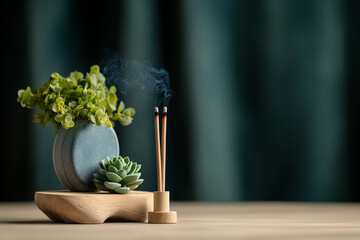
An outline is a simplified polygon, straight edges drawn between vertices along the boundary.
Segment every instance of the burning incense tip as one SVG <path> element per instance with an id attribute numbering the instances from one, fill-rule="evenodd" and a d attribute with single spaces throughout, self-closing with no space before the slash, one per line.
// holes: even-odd
<path id="1" fill-rule="evenodd" d="M 163 113 L 166 114 L 167 112 L 167 107 L 164 107 L 163 109 Z"/>
<path id="2" fill-rule="evenodd" d="M 155 113 L 157 113 L 158 115 L 159 111 L 158 107 L 155 107 Z"/>

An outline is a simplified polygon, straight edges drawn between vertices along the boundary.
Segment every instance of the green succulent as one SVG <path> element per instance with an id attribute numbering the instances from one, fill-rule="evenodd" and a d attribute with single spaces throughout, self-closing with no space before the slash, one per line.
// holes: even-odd
<path id="1" fill-rule="evenodd" d="M 142 165 L 135 162 L 130 161 L 129 157 L 122 158 L 121 156 L 109 158 L 102 160 L 99 163 L 101 170 L 97 173 L 93 174 L 94 178 L 93 181 L 96 187 L 100 190 L 118 193 L 124 194 L 135 189 L 145 180 L 139 179 L 141 175 L 139 171 Z"/>

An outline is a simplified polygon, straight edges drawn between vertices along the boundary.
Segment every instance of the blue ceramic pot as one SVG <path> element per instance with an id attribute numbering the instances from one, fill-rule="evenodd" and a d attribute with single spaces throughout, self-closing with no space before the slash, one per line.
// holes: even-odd
<path id="1" fill-rule="evenodd" d="M 94 191 L 95 187 L 92 180 L 93 178 L 93 173 L 98 172 L 99 168 L 99 161 L 107 157 L 118 156 L 119 154 L 119 146 L 117 136 L 113 128 L 106 128 L 92 124 L 84 120 L 76 121 L 74 128 L 67 129 L 61 128 L 56 136 L 53 148 L 53 164 L 58 178 L 66 188 L 72 191 Z"/>

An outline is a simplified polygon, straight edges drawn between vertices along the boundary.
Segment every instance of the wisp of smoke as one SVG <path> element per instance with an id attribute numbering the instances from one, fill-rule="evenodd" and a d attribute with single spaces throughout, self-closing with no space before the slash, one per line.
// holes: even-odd
<path id="1" fill-rule="evenodd" d="M 168 106 L 172 93 L 170 86 L 169 75 L 167 71 L 162 68 L 158 69 L 147 63 L 133 60 L 129 60 L 122 58 L 117 54 L 112 52 L 107 52 L 106 57 L 100 62 L 100 67 L 103 74 L 106 78 L 106 83 L 108 86 L 115 85 L 119 93 L 126 94 L 130 88 L 137 88 L 144 92 L 151 94 L 159 95 L 161 99 L 159 103 L 163 102 L 163 106 Z"/>

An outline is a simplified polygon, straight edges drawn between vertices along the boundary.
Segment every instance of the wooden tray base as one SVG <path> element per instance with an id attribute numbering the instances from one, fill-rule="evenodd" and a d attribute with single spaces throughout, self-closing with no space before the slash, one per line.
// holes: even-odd
<path id="1" fill-rule="evenodd" d="M 107 220 L 114 221 L 127 221 L 146 222 L 148 213 L 149 211 L 153 211 L 153 192 L 137 191 L 132 191 L 126 194 L 113 194 L 105 192 L 81 192 L 59 191 L 40 191 L 35 193 L 35 202 L 38 208 L 48 216 L 52 220 L 56 222 L 75 223 L 103 223 Z"/>

